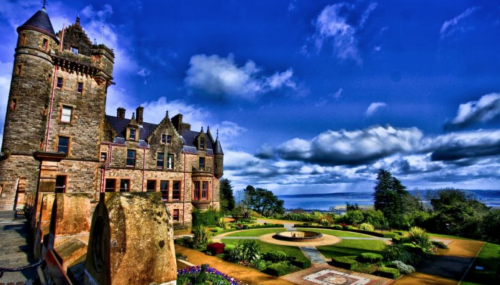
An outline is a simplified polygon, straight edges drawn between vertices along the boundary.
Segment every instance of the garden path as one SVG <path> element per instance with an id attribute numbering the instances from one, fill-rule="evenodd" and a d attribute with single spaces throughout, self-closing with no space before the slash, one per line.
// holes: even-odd
<path id="1" fill-rule="evenodd" d="M 310 259 L 312 264 L 327 264 L 326 258 L 321 254 L 322 253 L 315 248 L 317 247 L 311 246 L 301 246 L 303 247 L 299 247 L 304 254 Z"/>

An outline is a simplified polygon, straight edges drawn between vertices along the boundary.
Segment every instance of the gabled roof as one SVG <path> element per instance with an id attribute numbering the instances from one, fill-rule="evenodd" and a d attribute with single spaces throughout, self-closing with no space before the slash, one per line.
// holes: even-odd
<path id="1" fill-rule="evenodd" d="M 106 115 L 106 119 L 114 130 L 119 138 L 125 138 L 127 126 L 129 125 L 130 119 L 120 118 L 113 116 Z M 184 146 L 189 148 L 192 152 L 196 150 L 196 139 L 200 132 L 193 131 L 187 130 L 183 130 L 181 135 L 182 135 Z M 155 124 L 144 122 L 142 128 L 139 133 L 139 140 L 143 140 L 145 141 L 154 130 L 158 126 Z M 210 154 L 212 153 L 213 145 L 210 139 L 206 140 L 207 153 Z M 119 141 L 124 143 L 124 140 L 119 139 L 114 141 Z"/>
<path id="2" fill-rule="evenodd" d="M 26 29 L 33 29 L 37 31 L 41 32 L 49 36 L 54 39 L 57 43 L 59 43 L 59 39 L 57 37 L 55 33 L 49 17 L 45 9 L 46 8 L 43 8 L 37 12 L 29 19 L 22 25 L 16 30 L 20 31 Z"/>

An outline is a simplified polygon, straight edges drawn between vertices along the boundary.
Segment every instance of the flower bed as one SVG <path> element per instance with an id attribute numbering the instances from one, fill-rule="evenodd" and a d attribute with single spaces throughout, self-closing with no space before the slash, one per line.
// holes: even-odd
<path id="1" fill-rule="evenodd" d="M 244 285 L 244 283 L 213 268 L 207 266 L 206 268 L 204 280 L 207 283 L 202 283 L 205 284 L 231 285 Z M 177 275 L 178 273 L 177 284 L 180 285 L 185 285 L 192 284 L 193 280 L 198 278 L 202 270 L 202 266 L 195 266 L 189 267 L 184 269 L 178 270 Z"/>

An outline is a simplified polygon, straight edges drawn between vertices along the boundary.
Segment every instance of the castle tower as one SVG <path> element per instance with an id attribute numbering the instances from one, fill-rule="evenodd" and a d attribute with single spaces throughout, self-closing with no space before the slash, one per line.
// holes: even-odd
<path id="1" fill-rule="evenodd" d="M 213 150 L 215 159 L 214 172 L 214 176 L 219 179 L 223 176 L 223 160 L 224 154 L 222 149 L 221 144 L 217 136 Z"/>
<path id="2" fill-rule="evenodd" d="M 0 210 L 5 210 L 22 207 L 19 202 L 25 193 L 36 193 L 40 163 L 33 158 L 33 152 L 40 151 L 65 153 L 66 157 L 59 166 L 53 191 L 64 192 L 93 192 L 97 189 L 100 141 L 100 132 L 104 124 L 107 89 L 113 82 L 114 52 L 103 45 L 93 45 L 85 33 L 78 18 L 74 24 L 56 34 L 44 7 L 17 29 L 19 38 L 15 53 L 14 67 L 4 130 L 2 152 L 0 159 L 0 187 L 2 191 L 0 199 Z"/>

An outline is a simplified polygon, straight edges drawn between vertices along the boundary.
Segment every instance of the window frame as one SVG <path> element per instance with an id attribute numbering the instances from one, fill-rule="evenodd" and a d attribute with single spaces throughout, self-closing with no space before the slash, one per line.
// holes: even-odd
<path id="1" fill-rule="evenodd" d="M 198 201 L 200 200 L 201 188 L 201 181 L 194 181 L 193 184 L 193 201 Z"/>
<path id="2" fill-rule="evenodd" d="M 181 192 L 182 186 L 181 181 L 177 180 L 173 180 L 175 181 L 172 181 L 172 200 L 176 201 L 180 201 L 182 197 Z M 178 189 L 174 188 L 174 187 L 177 182 L 178 185 Z M 175 193 L 175 192 L 178 192 L 176 196 Z M 178 198 L 175 198 L 176 197 Z"/>
<path id="3" fill-rule="evenodd" d="M 106 178 L 105 180 L 104 191 L 108 193 L 116 192 L 116 188 L 117 182 L 116 184 L 117 179 L 115 178 Z M 113 181 L 113 188 L 109 187 L 108 186 L 108 180 L 109 182 Z M 113 189 L 113 191 L 106 191 L 109 189 Z"/>
<path id="4" fill-rule="evenodd" d="M 172 217 L 173 221 L 180 221 L 180 210 L 178 209 L 173 209 L 172 212 Z"/>
<path id="5" fill-rule="evenodd" d="M 200 138 L 200 148 L 201 150 L 205 150 L 206 146 L 206 143 L 204 138 Z"/>
<path id="6" fill-rule="evenodd" d="M 199 157 L 199 167 L 200 169 L 205 168 L 206 164 L 206 158 L 204 157 Z"/>
<path id="7" fill-rule="evenodd" d="M 58 135 L 57 138 L 56 152 L 59 153 L 60 153 L 60 146 L 61 138 L 63 138 L 67 139 L 67 144 L 66 149 L 67 147 L 67 152 L 65 152 L 66 156 L 68 156 L 70 155 L 71 137 L 69 136 Z"/>
<path id="8" fill-rule="evenodd" d="M 161 144 L 167 144 L 167 135 L 165 134 L 161 134 Z"/>
<path id="9" fill-rule="evenodd" d="M 201 200 L 208 200 L 209 198 L 209 182 L 207 181 L 201 181 Z M 206 187 L 206 188 L 204 187 L 205 185 Z"/>
<path id="10" fill-rule="evenodd" d="M 74 107 L 69 105 L 62 105 L 61 108 L 60 118 L 60 122 L 64 124 L 71 124 L 73 119 Z M 67 121 L 64 119 L 63 119 L 65 115 L 64 113 L 65 109 L 70 111 L 69 116 L 69 121 Z"/>
<path id="11" fill-rule="evenodd" d="M 120 179 L 119 190 L 119 192 L 131 192 L 131 179 L 127 178 L 123 178 L 125 179 Z M 124 185 L 128 185 L 127 186 L 126 188 L 122 188 L 122 182 L 123 182 L 127 181 L 129 183 Z M 122 191 L 122 189 L 126 189 L 126 191 Z"/>
<path id="12" fill-rule="evenodd" d="M 157 192 L 157 180 L 155 179 L 148 179 L 146 182 L 146 192 L 153 192 Z M 151 187 L 150 189 L 150 184 L 151 182 L 154 186 L 153 190 L 151 191 L 150 191 Z"/>
<path id="13" fill-rule="evenodd" d="M 127 149 L 126 162 L 126 167 L 129 167 L 134 168 L 136 165 L 137 154 L 135 149 Z M 129 157 L 129 152 L 133 153 L 133 157 Z M 133 164 L 129 164 L 129 160 L 133 160 Z"/>
<path id="14" fill-rule="evenodd" d="M 167 135 L 166 142 L 166 143 L 170 145 L 172 142 L 172 135 Z"/>
<path id="15" fill-rule="evenodd" d="M 56 180 L 55 184 L 54 193 L 66 193 L 66 191 L 68 183 L 68 176 L 66 175 L 56 175 Z M 59 185 L 58 187 L 58 178 L 64 178 L 64 183 L 62 187 L 63 190 L 62 191 L 62 192 L 57 190 L 61 188 Z"/>
<path id="16" fill-rule="evenodd" d="M 83 82 L 77 82 L 77 93 L 79 94 L 83 94 L 83 89 L 84 85 Z"/>
<path id="17" fill-rule="evenodd" d="M 70 53 L 71 51 L 74 55 L 78 55 L 79 53 L 79 48 L 74 46 L 71 46 L 70 49 Z"/>
<path id="18" fill-rule="evenodd" d="M 163 201 L 167 201 L 170 200 L 169 197 L 169 189 L 170 181 L 168 180 L 160 180 L 160 189 L 161 197 Z M 163 188 L 163 183 L 166 183 L 166 188 Z M 163 197 L 167 196 L 166 197 L 166 198 Z"/>
<path id="19" fill-rule="evenodd" d="M 168 153 L 167 156 L 167 169 L 171 170 L 174 169 L 174 154 L 170 153 Z"/>
<path id="20" fill-rule="evenodd" d="M 129 128 L 128 133 L 128 140 L 136 141 L 137 139 L 137 129 L 133 128 Z M 133 139 L 132 136 L 132 132 L 133 134 Z"/>
<path id="21" fill-rule="evenodd" d="M 56 89 L 62 89 L 64 85 L 64 78 L 62 77 L 57 77 L 56 82 Z"/>
<path id="22" fill-rule="evenodd" d="M 163 170 L 164 168 L 164 152 L 158 152 L 157 155 L 156 161 L 156 165 L 157 169 Z M 161 155 L 161 160 L 160 158 Z"/>
<path id="23" fill-rule="evenodd" d="M 102 162 L 106 162 L 107 160 L 107 152 L 101 152 L 100 155 L 100 161 Z M 104 158 L 103 160 L 103 156 L 104 154 Z"/>

